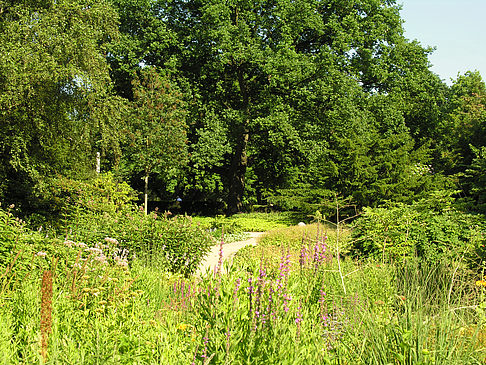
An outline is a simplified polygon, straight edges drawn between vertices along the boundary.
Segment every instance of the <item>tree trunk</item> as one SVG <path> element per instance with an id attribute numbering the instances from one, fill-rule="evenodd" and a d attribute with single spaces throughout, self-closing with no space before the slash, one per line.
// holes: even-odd
<path id="1" fill-rule="evenodd" d="M 245 176 L 248 163 L 247 152 L 247 147 L 249 136 L 248 126 L 242 126 L 242 130 L 239 134 L 236 149 L 234 153 L 230 170 L 230 184 L 228 202 L 227 212 L 229 215 L 237 213 L 241 211 L 243 207 L 243 197 L 245 190 Z"/>
<path id="2" fill-rule="evenodd" d="M 245 77 L 244 67 L 240 65 L 237 70 L 238 83 L 240 91 L 241 101 L 241 109 L 244 113 L 244 118 L 238 128 L 236 136 L 236 147 L 231 164 L 229 176 L 230 181 L 227 212 L 229 215 L 237 213 L 241 211 L 243 207 L 243 197 L 245 190 L 245 176 L 248 163 L 247 148 L 249 137 L 249 127 L 250 113 L 249 108 L 250 102 L 247 83 Z"/>
<path id="3" fill-rule="evenodd" d="M 147 171 L 146 170 L 144 180 L 145 184 L 144 189 L 144 210 L 146 216 L 148 213 L 148 187 L 149 175 Z"/>

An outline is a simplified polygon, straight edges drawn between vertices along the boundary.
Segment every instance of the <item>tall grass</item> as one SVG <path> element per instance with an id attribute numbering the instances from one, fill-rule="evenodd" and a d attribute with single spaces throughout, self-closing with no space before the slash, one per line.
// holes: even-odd
<path id="1" fill-rule="evenodd" d="M 67 253 L 60 262 L 36 255 L 31 266 L 18 261 L 9 263 L 9 270 L 2 280 L 7 280 L 0 294 L 0 364 L 255 364 L 480 364 L 486 362 L 485 324 L 484 314 L 486 287 L 459 262 L 431 266 L 414 259 L 394 265 L 375 261 L 354 261 L 349 257 L 337 259 L 336 245 L 344 245 L 330 228 L 308 226 L 302 229 L 291 228 L 285 241 L 285 230 L 269 234 L 258 247 L 244 249 L 224 270 L 209 273 L 201 278 L 170 274 L 146 260 L 133 260 L 129 265 L 112 258 L 117 251 L 111 250 L 104 263 L 97 259 L 98 250 L 78 251 L 80 243 L 68 242 Z M 23 267 L 28 267 L 29 275 L 24 275 Z M 23 275 L 21 281 L 14 278 L 19 274 Z"/>

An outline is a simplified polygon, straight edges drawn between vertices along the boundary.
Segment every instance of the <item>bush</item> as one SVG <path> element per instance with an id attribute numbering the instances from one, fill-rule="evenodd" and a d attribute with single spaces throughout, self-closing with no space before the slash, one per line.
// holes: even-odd
<path id="1" fill-rule="evenodd" d="M 23 227 L 22 221 L 14 217 L 9 208 L 7 211 L 0 209 L 0 269 L 5 266 L 11 260 L 12 252 L 15 248 L 16 244 L 21 236 L 22 231 Z"/>
<path id="2" fill-rule="evenodd" d="M 485 227 L 482 216 L 467 214 L 455 209 L 453 205 L 454 200 L 449 193 L 440 191 L 434 193 L 429 197 L 410 204 L 397 203 L 379 208 L 365 208 L 362 216 L 355 221 L 353 235 L 354 240 L 353 249 L 356 254 L 362 254 L 385 260 L 402 261 L 405 257 L 417 256 L 429 262 L 437 262 L 443 259 L 449 260 L 463 256 L 468 259 L 469 263 L 475 266 L 485 259 L 484 242 L 484 234 Z"/>
<path id="3" fill-rule="evenodd" d="M 41 225 L 50 225 L 59 230 L 62 227 L 68 222 L 73 220 L 81 212 L 97 214 L 107 213 L 111 215 L 129 208 L 136 198 L 136 193 L 126 182 L 118 182 L 111 172 L 97 175 L 94 179 L 86 181 L 76 180 L 61 176 L 51 179 L 43 190 L 39 209 L 28 218 L 30 226 L 36 228 Z"/>
<path id="4" fill-rule="evenodd" d="M 193 223 L 191 217 L 179 216 L 171 218 L 169 213 L 161 214 L 154 212 L 146 216 L 141 209 L 131 208 L 115 214 L 82 212 L 73 220 L 67 230 L 72 233 L 68 235 L 74 240 L 83 241 L 87 243 L 95 243 L 101 241 L 106 237 L 115 237 L 123 248 L 126 248 L 149 264 L 160 265 L 175 273 L 180 273 L 187 275 L 194 272 L 214 242 L 207 232 L 200 226 Z"/>
<path id="5" fill-rule="evenodd" d="M 147 250 L 140 252 L 148 254 L 149 259 L 153 260 L 154 256 L 162 254 L 166 261 L 171 272 L 176 273 L 180 273 L 186 276 L 195 272 L 204 257 L 209 251 L 214 242 L 210 236 L 202 229 L 193 223 L 191 218 L 186 216 L 177 216 L 173 218 L 165 217 L 153 225 L 154 230 L 152 234 L 155 238 Z"/>
<path id="6" fill-rule="evenodd" d="M 138 255 L 151 264 L 159 264 L 171 271 L 187 275 L 194 272 L 214 241 L 200 226 L 194 225 L 189 217 L 170 218 L 167 214 L 162 216 L 156 212 L 148 216 L 131 204 L 136 196 L 128 184 L 117 182 L 111 173 L 97 175 L 95 179 L 88 181 L 79 181 L 63 177 L 54 178 L 43 203 L 49 208 L 30 217 L 30 225 L 35 227 L 44 226 L 41 231 L 46 232 L 46 226 L 50 228 L 48 236 L 60 236 L 93 245 L 103 242 L 106 237 L 115 237 L 123 248 L 129 249 L 132 254 Z M 15 233 L 8 233 L 9 237 L 14 237 Z"/>

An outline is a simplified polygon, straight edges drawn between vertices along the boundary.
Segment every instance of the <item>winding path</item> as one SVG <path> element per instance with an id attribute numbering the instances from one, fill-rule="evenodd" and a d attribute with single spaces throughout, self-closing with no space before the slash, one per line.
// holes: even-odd
<path id="1" fill-rule="evenodd" d="M 242 241 L 238 241 L 226 244 L 223 245 L 223 261 L 227 261 L 228 259 L 232 259 L 238 250 L 242 248 L 250 245 L 254 246 L 258 243 L 258 238 L 266 232 L 250 232 L 250 238 L 246 240 Z M 199 267 L 195 275 L 200 275 L 204 273 L 209 270 L 214 270 L 218 263 L 219 259 L 219 252 L 220 246 L 219 244 L 212 247 L 210 252 L 206 255 Z"/>

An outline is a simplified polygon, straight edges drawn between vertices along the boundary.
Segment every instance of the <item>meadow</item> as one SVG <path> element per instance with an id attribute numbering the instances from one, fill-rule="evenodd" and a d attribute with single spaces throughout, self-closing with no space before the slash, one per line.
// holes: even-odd
<path id="1" fill-rule="evenodd" d="M 3 265 L 0 280 L 0 364 L 481 364 L 486 362 L 486 280 L 460 261 L 430 265 L 412 257 L 400 262 L 385 262 L 374 259 L 357 259 L 351 255 L 352 235 L 349 227 L 342 225 L 337 228 L 321 222 L 301 227 L 282 223 L 282 215 L 249 214 L 232 227 L 238 230 L 265 227 L 269 230 L 261 239 L 259 245 L 242 249 L 232 262 L 221 262 L 212 270 L 199 277 L 187 271 L 169 270 L 166 247 L 152 245 L 139 250 L 122 247 L 128 236 L 137 239 L 126 225 L 124 235 L 100 237 L 92 221 L 89 240 L 74 239 L 81 236 L 73 231 L 62 238 L 50 238 L 43 232 L 30 230 L 7 209 L 2 212 L 2 242 L 11 244 L 11 255 L 2 250 Z M 176 224 L 179 231 L 193 225 L 203 233 L 208 229 L 196 218 L 189 223 L 181 218 L 148 216 L 135 210 L 133 220 L 141 219 L 135 226 L 147 227 L 146 220 L 167 219 L 161 223 L 167 233 Z M 231 226 L 226 218 L 212 219 Z M 204 247 L 217 243 L 210 237 Z M 218 242 L 224 251 L 224 236 Z"/>
<path id="2" fill-rule="evenodd" d="M 399 0 L 200 1 L 126 0 L 0 0 L 0 364 L 486 364 L 486 85 L 479 71 L 466 71 L 447 83 L 431 70 L 431 48 L 407 38 Z M 199 269 L 208 251 L 248 237 L 248 232 L 264 232 L 257 246 L 243 248 L 234 258 L 201 275 Z"/>

